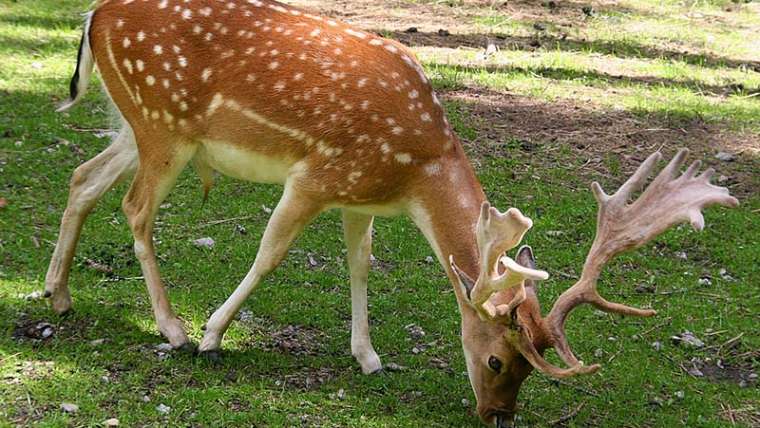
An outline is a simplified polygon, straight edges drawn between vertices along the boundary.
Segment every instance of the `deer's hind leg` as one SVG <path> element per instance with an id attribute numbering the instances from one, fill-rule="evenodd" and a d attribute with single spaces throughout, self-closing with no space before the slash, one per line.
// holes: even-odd
<path id="1" fill-rule="evenodd" d="M 134 237 L 134 251 L 140 263 L 142 272 L 149 292 L 152 307 L 159 331 L 167 338 L 172 346 L 176 348 L 189 345 L 189 340 L 184 330 L 183 323 L 172 311 L 166 291 L 160 277 L 153 241 L 153 232 L 154 220 L 159 207 L 174 185 L 178 176 L 197 151 L 197 145 L 187 141 L 178 141 L 170 135 L 158 134 L 137 134 L 137 143 L 140 150 L 139 165 L 133 181 L 122 205 Z"/>
<path id="2" fill-rule="evenodd" d="M 58 238 L 45 279 L 45 296 L 51 299 L 52 308 L 58 313 L 66 313 L 71 308 L 71 299 L 68 283 L 70 269 L 84 221 L 103 195 L 117 184 L 133 174 L 137 167 L 138 156 L 133 133 L 129 126 L 125 125 L 113 142 L 102 152 L 95 157 L 76 168 L 71 179 L 67 206 L 62 217 Z"/>

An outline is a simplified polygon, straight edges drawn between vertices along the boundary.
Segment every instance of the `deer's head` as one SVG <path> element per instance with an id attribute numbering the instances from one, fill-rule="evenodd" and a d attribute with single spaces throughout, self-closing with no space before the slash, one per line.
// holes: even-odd
<path id="1" fill-rule="evenodd" d="M 607 301 L 598 294 L 596 286 L 603 265 L 621 252 L 640 247 L 675 224 L 689 221 L 696 231 L 705 227 L 701 210 L 710 205 L 737 206 L 738 202 L 726 189 L 708 183 L 713 171 L 709 169 L 697 176 L 701 162 L 695 161 L 684 173 L 678 174 L 688 151 L 682 149 L 635 201 L 629 202 L 631 195 L 641 190 L 661 157 L 659 152 L 648 157 L 629 180 L 613 196 L 606 195 L 597 182 L 591 187 L 599 205 L 596 236 L 586 259 L 580 279 L 559 297 L 546 317 L 542 317 L 538 302 L 536 281 L 549 278 L 546 272 L 537 270 L 531 249 L 527 246 L 519 249 L 514 261 L 506 253 L 517 246 L 533 223 L 514 208 L 502 213 L 484 202 L 476 230 L 476 235 L 480 258 L 480 270 L 477 278 L 473 278 L 458 267 L 450 257 L 451 268 L 458 278 L 465 304 L 473 309 L 478 317 L 463 318 L 462 338 L 470 380 L 478 402 L 478 412 L 483 422 L 501 427 L 512 427 L 520 385 L 534 369 L 555 379 L 596 372 L 601 367 L 596 364 L 587 366 L 573 355 L 565 335 L 564 324 L 567 316 L 578 304 L 589 303 L 602 311 L 638 316 L 652 316 L 656 311 L 649 309 L 639 309 Z M 543 351 L 552 346 L 567 367 L 558 367 L 544 360 Z"/>

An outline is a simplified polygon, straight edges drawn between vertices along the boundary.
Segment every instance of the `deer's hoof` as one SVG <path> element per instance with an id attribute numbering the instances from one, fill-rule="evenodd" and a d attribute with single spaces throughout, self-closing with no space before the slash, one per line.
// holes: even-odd
<path id="1" fill-rule="evenodd" d="M 191 355 L 195 355 L 197 352 L 197 347 L 194 343 L 190 342 L 187 342 L 177 348 L 178 351 Z"/>
<path id="2" fill-rule="evenodd" d="M 199 356 L 213 363 L 220 363 L 222 360 L 221 356 L 221 352 L 218 350 L 206 350 L 208 351 L 203 351 L 199 352 Z"/>

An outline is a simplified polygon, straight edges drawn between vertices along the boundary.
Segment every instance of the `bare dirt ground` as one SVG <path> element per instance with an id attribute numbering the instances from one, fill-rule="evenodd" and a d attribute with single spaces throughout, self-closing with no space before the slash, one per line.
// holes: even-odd
<path id="1" fill-rule="evenodd" d="M 445 93 L 445 98 L 463 102 L 478 132 L 475 140 L 466 142 L 475 161 L 482 155 L 509 155 L 505 142 L 517 139 L 526 152 L 540 150 L 546 163 L 563 163 L 561 156 L 551 156 L 561 147 L 567 147 L 577 160 L 583 160 L 583 165 L 577 173 L 581 176 L 597 176 L 601 174 L 614 179 L 604 161 L 606 157 L 615 156 L 621 160 L 621 167 L 625 173 L 632 173 L 648 154 L 658 150 L 670 155 L 681 147 L 688 147 L 696 158 L 704 159 L 708 164 L 720 171 L 716 179 L 722 186 L 727 186 L 737 195 L 757 194 L 759 161 L 750 147 L 757 147 L 758 137 L 750 133 L 740 133 L 698 120 L 674 123 L 667 119 L 652 116 L 643 118 L 626 111 L 614 111 L 589 103 L 576 103 L 560 100 L 549 102 L 525 96 L 473 88 Z M 733 162 L 721 162 L 713 157 L 719 149 L 737 153 Z"/>

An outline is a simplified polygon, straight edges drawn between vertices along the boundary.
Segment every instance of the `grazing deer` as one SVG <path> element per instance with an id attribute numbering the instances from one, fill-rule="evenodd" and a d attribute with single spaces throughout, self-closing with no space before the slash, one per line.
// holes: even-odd
<path id="1" fill-rule="evenodd" d="M 159 330 L 176 348 L 190 344 L 182 323 L 173 313 L 159 275 L 153 243 L 153 221 L 159 206 L 188 162 L 192 164 L 209 192 L 214 171 L 245 180 L 284 184 L 284 192 L 266 227 L 254 264 L 237 289 L 210 318 L 198 350 L 214 355 L 235 315 L 255 288 L 284 258 L 291 243 L 311 220 L 327 209 L 341 208 L 350 270 L 352 313 L 351 350 L 365 374 L 382 369 L 368 332 L 367 285 L 373 216 L 409 215 L 426 237 L 454 286 L 462 318 L 461 335 L 470 380 L 478 402 L 477 410 L 483 422 L 501 427 L 512 425 L 519 386 L 533 369 L 558 378 L 597 371 L 598 365 L 586 366 L 573 355 L 564 334 L 565 318 L 575 306 L 587 302 L 604 311 L 646 317 L 655 313 L 605 301 L 595 290 L 602 266 L 620 252 L 641 246 L 675 224 L 688 220 L 697 229 L 704 227 L 700 210 L 712 204 L 737 205 L 726 189 L 709 184 L 711 169 L 697 176 L 698 160 L 679 176 L 686 152 L 681 150 L 633 204 L 627 201 L 642 188 L 661 156 L 652 155 L 614 195 L 606 196 L 597 183 L 592 186 L 600 206 L 596 236 L 578 282 L 559 297 L 547 317 L 541 317 L 535 282 L 549 276 L 536 268 L 530 247 L 519 248 L 515 261 L 505 254 L 517 246 L 533 222 L 513 207 L 504 214 L 491 207 L 416 57 L 402 45 L 336 21 L 268 0 L 102 0 L 87 17 L 70 99 L 60 110 L 69 108 L 84 95 L 92 69 L 97 65 L 107 91 L 123 118 L 124 128 L 108 149 L 75 170 L 57 244 L 46 279 L 46 293 L 56 311 L 65 312 L 72 304 L 67 286 L 68 272 L 83 221 L 98 199 L 118 181 L 135 176 L 123 203 Z M 547 362 L 541 354 L 553 346 L 568 367 L 562 369 Z"/>

